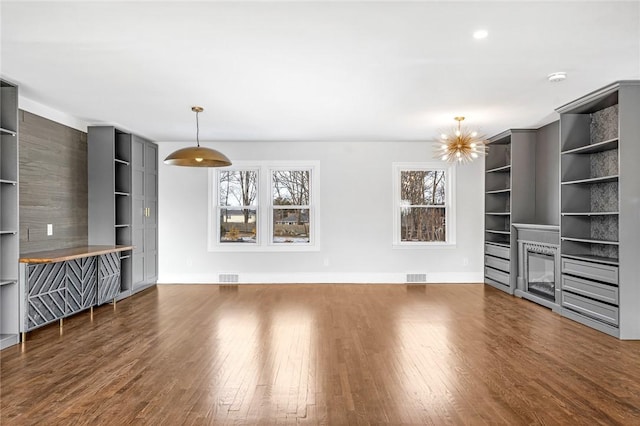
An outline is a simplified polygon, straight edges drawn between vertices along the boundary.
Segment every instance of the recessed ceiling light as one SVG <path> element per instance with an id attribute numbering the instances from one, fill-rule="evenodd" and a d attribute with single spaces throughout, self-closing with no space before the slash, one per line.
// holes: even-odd
<path id="1" fill-rule="evenodd" d="M 566 72 L 556 72 L 548 75 L 547 77 L 550 82 L 559 82 L 564 80 L 568 77 L 567 76 Z"/>
<path id="2" fill-rule="evenodd" d="M 476 39 L 483 39 L 487 37 L 488 35 L 488 31 L 486 30 L 478 30 L 473 33 L 473 37 Z"/>

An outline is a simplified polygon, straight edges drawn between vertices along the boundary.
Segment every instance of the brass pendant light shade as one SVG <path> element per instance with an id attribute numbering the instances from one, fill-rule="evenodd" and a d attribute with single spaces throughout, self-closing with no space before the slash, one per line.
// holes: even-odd
<path id="1" fill-rule="evenodd" d="M 203 147 L 197 146 L 180 149 L 167 156 L 164 162 L 165 164 L 178 166 L 201 167 L 222 167 L 232 165 L 231 161 L 223 154 L 216 150 Z"/>
<path id="2" fill-rule="evenodd" d="M 196 113 L 196 120 L 197 132 L 196 134 L 197 146 L 184 148 L 175 151 L 165 158 L 164 163 L 170 165 L 192 167 L 221 167 L 230 166 L 232 163 L 225 155 L 216 150 L 200 146 L 199 139 L 199 129 L 198 114 L 203 111 L 203 107 L 195 106 L 191 110 Z"/>

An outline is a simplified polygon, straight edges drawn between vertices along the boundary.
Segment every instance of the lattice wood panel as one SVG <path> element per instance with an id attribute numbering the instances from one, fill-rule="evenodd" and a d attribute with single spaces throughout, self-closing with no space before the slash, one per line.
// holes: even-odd
<path id="1" fill-rule="evenodd" d="M 115 252 L 102 255 L 99 256 L 98 292 L 98 305 L 115 299 L 120 292 L 120 262 L 119 253 Z"/>
<path id="2" fill-rule="evenodd" d="M 74 313 L 90 307 L 96 304 L 97 296 L 97 257 L 88 257 L 67 261 L 67 296 L 66 298 L 68 306 L 67 314 Z"/>
<path id="3" fill-rule="evenodd" d="M 56 320 L 65 316 L 66 312 L 66 270 L 64 261 L 58 263 L 29 265 L 28 270 L 28 275 L 27 282 L 28 286 L 27 297 L 27 312 L 25 328 L 29 330 Z"/>

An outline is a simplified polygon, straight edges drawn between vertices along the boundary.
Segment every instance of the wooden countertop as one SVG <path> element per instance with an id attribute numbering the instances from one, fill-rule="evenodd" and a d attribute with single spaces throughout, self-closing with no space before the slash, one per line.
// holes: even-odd
<path id="1" fill-rule="evenodd" d="M 133 249 L 133 246 L 127 245 L 93 245 L 89 246 L 85 246 L 37 252 L 21 254 L 20 263 L 52 263 L 93 256 L 104 254 L 129 250 Z"/>

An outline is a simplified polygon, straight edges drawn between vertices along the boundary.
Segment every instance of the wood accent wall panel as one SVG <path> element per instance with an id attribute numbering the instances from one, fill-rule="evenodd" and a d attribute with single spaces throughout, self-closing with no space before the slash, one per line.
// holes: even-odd
<path id="1" fill-rule="evenodd" d="M 20 249 L 22 253 L 87 245 L 87 225 L 88 221 L 87 202 L 88 195 L 87 176 L 87 134 L 28 112 L 20 110 L 19 115 L 20 132 L 19 137 L 20 196 Z M 53 224 L 53 236 L 47 236 L 47 227 L 48 223 Z"/>

